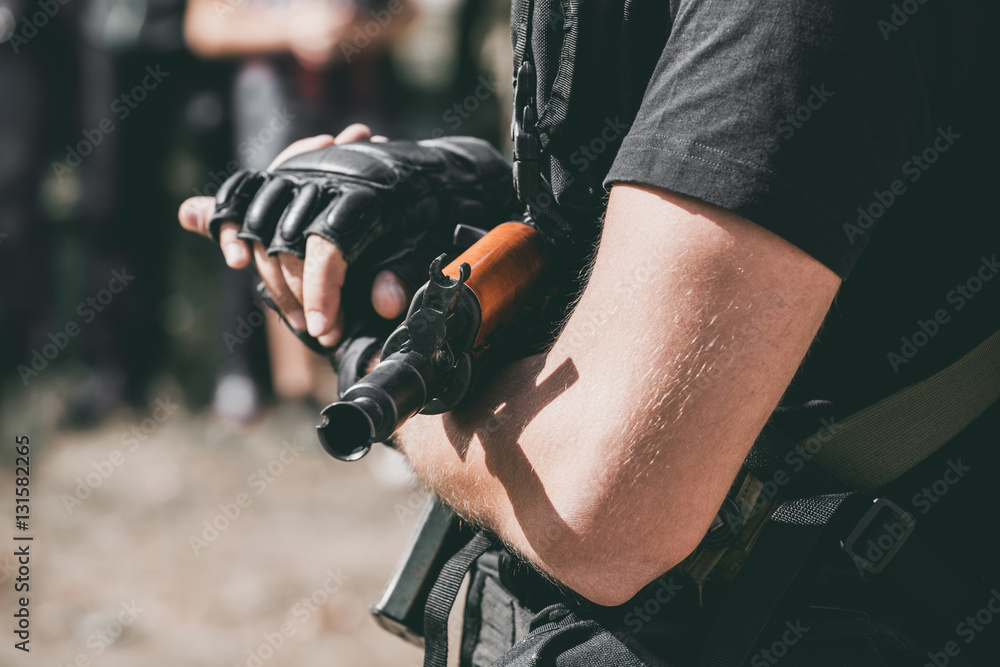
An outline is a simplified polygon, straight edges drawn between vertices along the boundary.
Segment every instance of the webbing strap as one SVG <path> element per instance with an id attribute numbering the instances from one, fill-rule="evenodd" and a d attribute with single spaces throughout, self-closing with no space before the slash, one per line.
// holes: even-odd
<path id="1" fill-rule="evenodd" d="M 901 476 L 950 441 L 1000 398 L 1000 330 L 950 366 L 921 382 L 906 388 L 844 419 L 815 456 L 819 463 L 851 488 L 866 491 L 879 489 Z"/>
<path id="2" fill-rule="evenodd" d="M 446 562 L 430 591 L 424 613 L 425 652 L 424 667 L 447 667 L 448 645 L 448 617 L 465 575 L 474 561 L 493 545 L 493 537 L 480 531 L 469 542 Z"/>
<path id="3" fill-rule="evenodd" d="M 784 594 L 795 578 L 825 528 L 825 524 L 846 499 L 846 494 L 835 494 L 796 501 L 788 518 L 795 522 L 778 521 L 779 509 L 757 543 L 735 582 L 734 587 L 706 636 L 707 641 L 698 667 L 736 667 L 743 664 Z"/>
<path id="4" fill-rule="evenodd" d="M 530 60 L 531 46 L 531 16 L 533 8 L 533 0 L 523 0 L 512 5 L 512 17 L 515 27 L 515 35 L 513 49 L 514 64 L 513 69 L 515 77 L 521 64 L 527 56 Z M 513 15 L 513 11 L 517 11 L 517 16 Z"/>

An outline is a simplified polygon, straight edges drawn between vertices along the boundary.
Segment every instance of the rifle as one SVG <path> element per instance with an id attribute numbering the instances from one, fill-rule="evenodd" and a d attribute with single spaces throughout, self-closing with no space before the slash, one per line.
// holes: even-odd
<path id="1" fill-rule="evenodd" d="M 431 263 L 429 281 L 416 292 L 405 320 L 385 341 L 380 361 L 372 371 L 344 392 L 340 400 L 322 409 L 323 421 L 316 427 L 323 449 L 339 460 L 354 461 L 366 455 L 373 443 L 385 441 L 414 413 L 441 414 L 454 408 L 468 392 L 481 360 L 504 326 L 510 323 L 532 295 L 547 263 L 547 246 L 539 231 L 527 223 L 507 222 L 488 232 L 442 270 L 444 254 Z"/>
<path id="2" fill-rule="evenodd" d="M 548 245 L 538 230 L 528 223 L 507 222 L 486 233 L 442 270 L 444 254 L 430 264 L 430 280 L 416 292 L 404 322 L 385 340 L 380 361 L 371 372 L 342 393 L 341 400 L 322 409 L 323 421 L 316 429 L 323 449 L 339 460 L 354 461 L 366 455 L 374 442 L 384 441 L 415 413 L 439 414 L 454 408 L 467 394 L 486 354 L 506 328 L 540 291 L 536 289 L 548 261 Z M 378 603 L 370 609 L 381 627 L 421 647 L 424 642 L 424 611 L 430 590 L 445 562 L 468 542 L 474 530 L 432 495 L 423 513 L 420 523 Z M 456 238 L 470 230 L 456 230 Z"/>

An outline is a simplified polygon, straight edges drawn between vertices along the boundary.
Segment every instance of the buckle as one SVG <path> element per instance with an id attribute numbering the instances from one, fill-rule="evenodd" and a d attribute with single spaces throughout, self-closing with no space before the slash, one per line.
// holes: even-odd
<path id="1" fill-rule="evenodd" d="M 736 540 L 742 530 L 744 521 L 738 505 L 732 499 L 727 497 L 722 504 L 708 531 L 702 541 L 701 545 L 709 549 L 720 549 L 728 546 Z"/>
<path id="2" fill-rule="evenodd" d="M 903 546 L 915 528 L 916 519 L 887 498 L 876 498 L 846 539 L 840 542 L 841 547 L 857 566 L 860 574 L 867 572 L 877 574 L 883 571 Z"/>
<path id="3" fill-rule="evenodd" d="M 540 174 L 539 162 L 540 142 L 536 126 L 536 113 L 533 107 L 536 84 L 534 66 L 530 61 L 524 61 L 518 70 L 515 80 L 515 98 L 511 129 L 511 138 L 514 144 L 513 177 L 519 200 L 523 203 L 529 204 L 538 198 Z"/>

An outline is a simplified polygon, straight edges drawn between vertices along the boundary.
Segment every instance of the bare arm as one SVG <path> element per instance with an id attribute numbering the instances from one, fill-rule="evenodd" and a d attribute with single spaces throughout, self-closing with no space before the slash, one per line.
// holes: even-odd
<path id="1" fill-rule="evenodd" d="M 399 432 L 399 444 L 418 474 L 460 512 L 493 529 L 512 547 L 575 591 L 600 604 L 619 604 L 688 555 L 700 542 L 748 451 L 791 380 L 823 320 L 841 281 L 829 269 L 782 239 L 730 212 L 657 189 L 617 185 L 612 192 L 603 235 L 591 280 L 561 336 L 548 354 L 525 359 L 502 372 L 474 405 L 440 417 L 419 416 Z"/>

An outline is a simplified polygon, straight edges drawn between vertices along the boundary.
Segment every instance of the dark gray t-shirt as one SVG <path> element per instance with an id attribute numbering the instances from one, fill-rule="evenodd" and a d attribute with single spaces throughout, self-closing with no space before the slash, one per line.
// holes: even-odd
<path id="1" fill-rule="evenodd" d="M 534 0 L 529 22 L 522 3 L 515 3 L 512 25 L 516 44 L 520 27 L 532 37 L 527 55 L 538 64 L 537 106 L 547 151 L 542 168 L 557 201 L 586 233 L 601 217 L 607 188 L 616 183 L 642 183 L 689 195 L 731 210 L 783 237 L 847 279 L 821 335 L 785 399 L 786 406 L 810 404 L 802 428 L 819 429 L 822 419 L 838 419 L 944 367 L 1000 327 L 1000 280 L 989 282 L 1000 270 L 993 255 L 1000 253 L 1000 228 L 991 205 L 997 146 L 992 96 L 997 83 L 987 38 L 995 11 L 982 0 L 857 0 L 800 2 L 796 0 L 583 0 L 574 14 L 554 0 Z M 552 89 L 560 89 L 571 56 L 575 60 L 564 123 L 552 124 Z"/>

